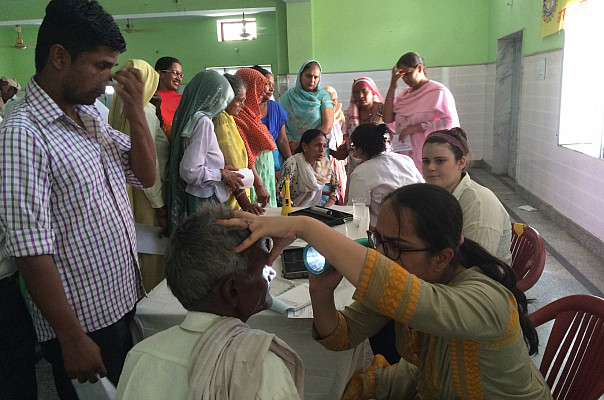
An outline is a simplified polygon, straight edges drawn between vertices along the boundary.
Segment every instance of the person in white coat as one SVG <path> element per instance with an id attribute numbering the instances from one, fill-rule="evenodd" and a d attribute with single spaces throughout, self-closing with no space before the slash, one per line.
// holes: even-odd
<path id="1" fill-rule="evenodd" d="M 414 183 L 423 183 L 424 179 L 410 157 L 392 152 L 386 151 L 386 143 L 389 138 L 390 130 L 386 124 L 362 124 L 351 133 L 351 142 L 357 157 L 361 159 L 363 163 L 356 167 L 350 177 L 348 199 L 348 204 L 351 205 L 353 199 L 365 199 L 370 211 L 370 227 L 375 226 L 383 199 L 391 192 L 400 187 Z"/>

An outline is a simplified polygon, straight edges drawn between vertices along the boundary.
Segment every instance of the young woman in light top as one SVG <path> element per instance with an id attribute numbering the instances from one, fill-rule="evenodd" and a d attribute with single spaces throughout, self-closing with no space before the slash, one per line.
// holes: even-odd
<path id="1" fill-rule="evenodd" d="M 508 213 L 492 191 L 471 180 L 466 168 L 467 164 L 467 157 L 470 152 L 465 132 L 460 128 L 434 131 L 427 137 L 423 147 L 422 156 L 422 167 L 424 178 L 426 182 L 435 184 L 446 189 L 454 195 L 460 203 L 464 216 L 464 224 L 462 233 L 467 237 L 477 242 L 491 253 L 507 263 L 511 264 L 510 246 L 511 242 L 511 225 Z"/>

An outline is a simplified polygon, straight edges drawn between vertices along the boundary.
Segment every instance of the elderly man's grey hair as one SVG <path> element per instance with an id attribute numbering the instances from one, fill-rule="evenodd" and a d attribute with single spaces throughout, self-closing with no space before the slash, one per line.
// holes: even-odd
<path id="1" fill-rule="evenodd" d="M 167 283 L 172 292 L 185 309 L 192 311 L 206 311 L 213 301 L 213 289 L 220 279 L 232 273 L 242 274 L 248 276 L 248 268 L 251 264 L 253 246 L 240 253 L 235 252 L 235 247 L 251 234 L 249 230 L 237 227 L 229 227 L 218 224 L 216 220 L 233 218 L 233 211 L 225 206 L 209 202 L 202 205 L 197 213 L 187 218 L 180 223 L 172 235 L 165 256 L 166 267 L 165 271 Z"/>

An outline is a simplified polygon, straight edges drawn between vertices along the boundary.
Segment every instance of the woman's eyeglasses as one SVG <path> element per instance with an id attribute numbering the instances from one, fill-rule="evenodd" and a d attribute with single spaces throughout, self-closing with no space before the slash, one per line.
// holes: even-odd
<path id="1" fill-rule="evenodd" d="M 384 255 L 392 260 L 398 260 L 403 253 L 417 252 L 426 251 L 432 251 L 432 248 L 411 249 L 401 248 L 396 245 L 393 241 L 384 240 L 377 231 L 373 231 L 367 230 L 367 236 L 370 248 L 375 249 L 380 245 L 382 245 Z"/>
<path id="2" fill-rule="evenodd" d="M 184 78 L 184 74 L 176 70 L 161 70 L 162 72 L 166 72 L 171 73 L 174 77 L 179 76 L 181 79 Z"/>

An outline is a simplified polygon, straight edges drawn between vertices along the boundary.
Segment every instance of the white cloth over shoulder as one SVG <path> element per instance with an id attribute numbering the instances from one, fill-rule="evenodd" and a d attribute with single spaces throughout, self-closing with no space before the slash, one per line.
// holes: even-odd
<path id="1" fill-rule="evenodd" d="M 320 194 L 326 181 L 317 182 L 321 177 L 316 174 L 312 167 L 306 160 L 303 153 L 297 153 L 292 156 L 295 161 L 297 178 L 298 196 L 295 200 L 293 199 L 295 205 L 301 207 L 306 207 L 310 206 L 313 199 Z"/>
<path id="2" fill-rule="evenodd" d="M 192 350 L 189 367 L 189 391 L 186 400 L 235 400 L 249 398 L 256 398 L 263 372 L 262 364 L 267 352 L 271 351 L 279 356 L 283 361 L 294 379 L 300 398 L 303 398 L 303 369 L 301 360 L 294 351 L 276 336 L 259 330 L 254 330 L 236 318 L 228 317 L 221 317 L 200 337 Z"/>
<path id="3" fill-rule="evenodd" d="M 200 369 L 193 374 L 209 372 L 219 374 L 222 381 L 226 380 L 224 394 L 236 393 L 240 395 L 245 388 L 242 397 L 229 397 L 233 399 L 276 400 L 301 398 L 303 369 L 300 359 L 291 349 L 273 335 L 259 330 L 254 330 L 239 320 L 210 313 L 188 311 L 182 323 L 157 333 L 138 343 L 129 351 L 117 388 L 117 400 L 184 400 L 188 398 L 191 382 L 189 378 L 191 366 Z M 235 331 L 240 337 L 225 334 L 225 330 L 234 330 L 227 325 L 213 327 L 216 322 L 231 319 L 236 327 Z M 200 382 L 198 388 L 201 394 L 210 381 Z M 219 346 L 222 350 L 214 352 L 218 359 L 207 358 L 210 351 L 216 350 Z M 223 399 L 222 394 L 211 393 L 211 399 Z M 208 337 L 210 347 L 199 348 Z M 245 381 L 251 375 L 256 380 L 250 384 Z M 233 392 L 229 389 L 230 384 L 237 385 Z M 253 339 L 246 339 L 249 334 Z M 292 373 L 288 368 L 293 366 Z M 204 370 L 206 362 L 208 370 Z M 247 371 L 248 367 L 254 371 Z M 217 343 L 216 348 L 211 348 Z M 206 334 L 205 338 L 199 341 Z"/>

